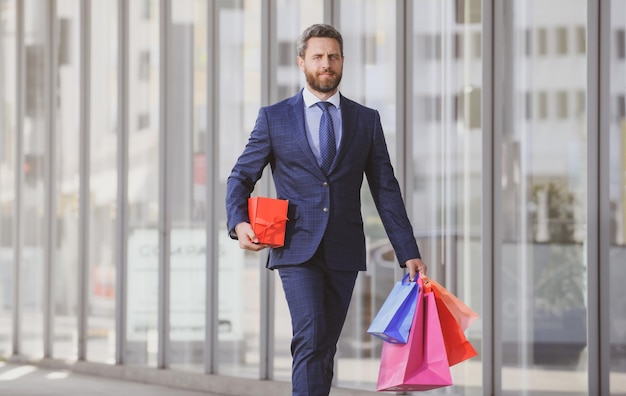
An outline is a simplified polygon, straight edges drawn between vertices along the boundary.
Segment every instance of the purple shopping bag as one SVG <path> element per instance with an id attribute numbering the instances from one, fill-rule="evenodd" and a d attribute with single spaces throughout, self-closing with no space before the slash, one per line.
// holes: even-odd
<path id="1" fill-rule="evenodd" d="M 413 320 L 419 285 L 415 282 L 409 282 L 409 273 L 402 280 L 396 283 L 370 325 L 367 332 L 389 343 L 406 343 L 408 338 L 410 328 Z"/>

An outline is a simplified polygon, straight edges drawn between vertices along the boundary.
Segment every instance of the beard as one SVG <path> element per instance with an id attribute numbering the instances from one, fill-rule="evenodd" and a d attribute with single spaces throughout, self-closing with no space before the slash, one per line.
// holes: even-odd
<path id="1" fill-rule="evenodd" d="M 325 81 L 323 83 L 317 74 L 306 71 L 305 74 L 306 80 L 309 86 L 314 90 L 318 92 L 325 93 L 333 92 L 337 88 L 341 81 L 342 77 L 342 72 L 336 73 L 333 72 L 332 76 L 329 78 L 325 78 Z"/>

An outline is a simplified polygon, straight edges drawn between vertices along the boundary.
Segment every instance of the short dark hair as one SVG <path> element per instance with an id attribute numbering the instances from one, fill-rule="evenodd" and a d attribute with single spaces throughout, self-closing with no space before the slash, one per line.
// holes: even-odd
<path id="1" fill-rule="evenodd" d="M 307 43 L 310 38 L 314 37 L 318 37 L 331 38 L 337 40 L 340 48 L 341 56 L 343 56 L 343 40 L 342 36 L 333 26 L 326 24 L 314 24 L 303 31 L 299 38 L 297 42 L 297 52 L 298 56 L 303 57 L 307 48 Z"/>

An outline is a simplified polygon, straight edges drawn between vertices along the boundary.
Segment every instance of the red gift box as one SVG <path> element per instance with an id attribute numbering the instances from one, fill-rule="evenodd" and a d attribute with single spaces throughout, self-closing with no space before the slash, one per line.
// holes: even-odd
<path id="1" fill-rule="evenodd" d="M 267 244 L 273 247 L 280 247 L 284 246 L 284 242 L 287 217 L 288 200 L 277 199 L 257 196 L 248 199 L 248 208 L 250 223 L 258 239 L 260 244 Z"/>

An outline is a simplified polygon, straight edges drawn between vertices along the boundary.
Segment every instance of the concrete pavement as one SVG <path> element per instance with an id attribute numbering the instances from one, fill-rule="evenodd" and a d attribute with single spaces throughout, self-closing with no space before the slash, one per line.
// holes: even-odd
<path id="1" fill-rule="evenodd" d="M 199 392 L 122 380 L 89 375 L 63 369 L 49 369 L 27 364 L 24 365 L 0 362 L 0 395 L 5 396 L 132 396 L 221 396 L 214 393 Z"/>

